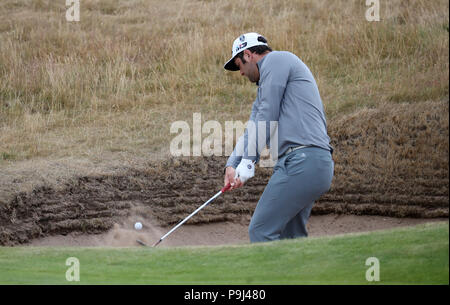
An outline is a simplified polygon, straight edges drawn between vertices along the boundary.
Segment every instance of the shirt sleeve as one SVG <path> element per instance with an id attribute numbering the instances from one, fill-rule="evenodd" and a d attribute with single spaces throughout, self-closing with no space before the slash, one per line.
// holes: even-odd
<path id="1" fill-rule="evenodd" d="M 290 72 L 290 67 L 288 61 L 276 58 L 266 58 L 271 61 L 264 63 L 264 68 L 260 76 L 260 81 L 258 89 L 258 100 L 257 110 L 255 116 L 255 127 L 253 132 L 249 136 L 247 146 L 245 144 L 243 158 L 258 162 L 261 152 L 265 146 L 269 144 L 271 134 L 270 121 L 278 123 L 280 111 L 280 107 L 288 81 Z M 261 129 L 265 128 L 265 132 Z"/>
<path id="2" fill-rule="evenodd" d="M 248 124 L 244 131 L 244 133 L 239 139 L 237 142 L 235 147 L 232 153 L 227 160 L 226 167 L 232 166 L 230 167 L 236 168 L 239 164 L 241 160 L 245 150 L 245 146 L 246 146 L 248 142 L 249 132 L 249 125 L 250 125 L 254 124 L 257 112 L 257 100 L 255 100 L 252 106 L 252 108 Z"/>

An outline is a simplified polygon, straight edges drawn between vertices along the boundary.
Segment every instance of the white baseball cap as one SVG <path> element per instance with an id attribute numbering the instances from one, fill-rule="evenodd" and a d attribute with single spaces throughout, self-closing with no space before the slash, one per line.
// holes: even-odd
<path id="1" fill-rule="evenodd" d="M 247 33 L 240 36 L 234 41 L 232 49 L 232 57 L 227 62 L 224 66 L 224 68 L 231 71 L 236 71 L 240 69 L 235 65 L 234 59 L 236 55 L 245 50 L 252 47 L 260 45 L 264 45 L 268 46 L 265 38 L 261 35 L 252 31 L 251 33 Z"/>

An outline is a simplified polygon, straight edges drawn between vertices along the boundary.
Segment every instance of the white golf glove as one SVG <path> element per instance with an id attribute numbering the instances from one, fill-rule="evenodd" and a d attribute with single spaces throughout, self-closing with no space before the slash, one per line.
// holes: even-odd
<path id="1" fill-rule="evenodd" d="M 249 179 L 253 177 L 255 172 L 254 162 L 248 159 L 242 159 L 240 163 L 237 167 L 236 170 L 235 179 L 238 178 L 240 179 L 242 183 L 244 183 Z"/>

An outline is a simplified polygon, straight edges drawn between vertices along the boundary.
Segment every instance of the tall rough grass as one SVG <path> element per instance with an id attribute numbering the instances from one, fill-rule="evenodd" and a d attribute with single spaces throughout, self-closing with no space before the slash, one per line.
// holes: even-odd
<path id="1" fill-rule="evenodd" d="M 230 55 L 232 41 L 243 32 L 256 31 L 265 35 L 273 49 L 293 51 L 310 67 L 316 77 L 329 120 L 362 107 L 374 107 L 383 103 L 434 101 L 448 100 L 449 64 L 449 2 L 444 0 L 381 1 L 380 22 L 368 22 L 365 18 L 365 1 L 337 1 L 315 0 L 291 1 L 203 1 L 81 0 L 81 22 L 67 22 L 65 1 L 35 0 L 5 0 L 0 3 L 0 160 L 19 160 L 28 158 L 69 156 L 84 157 L 98 156 L 105 152 L 123 151 L 134 154 L 144 154 L 157 149 L 169 150 L 170 123 L 177 120 L 192 121 L 192 112 L 201 112 L 204 120 L 246 120 L 256 88 L 236 73 L 224 72 L 222 65 Z"/>

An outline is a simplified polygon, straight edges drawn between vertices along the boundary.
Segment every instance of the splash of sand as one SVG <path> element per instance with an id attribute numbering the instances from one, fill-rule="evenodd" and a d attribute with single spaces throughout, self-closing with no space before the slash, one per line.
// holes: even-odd
<path id="1" fill-rule="evenodd" d="M 135 217 L 131 217 L 125 222 L 121 224 L 115 224 L 113 228 L 101 237 L 101 240 L 99 240 L 99 246 L 126 247 L 136 246 L 137 244 L 136 240 L 138 239 L 142 241 L 147 244 L 152 244 L 156 242 L 164 233 L 161 229 L 153 225 L 151 221 Z M 139 222 L 143 223 L 143 228 L 140 230 L 136 230 L 134 227 L 135 222 Z"/>

